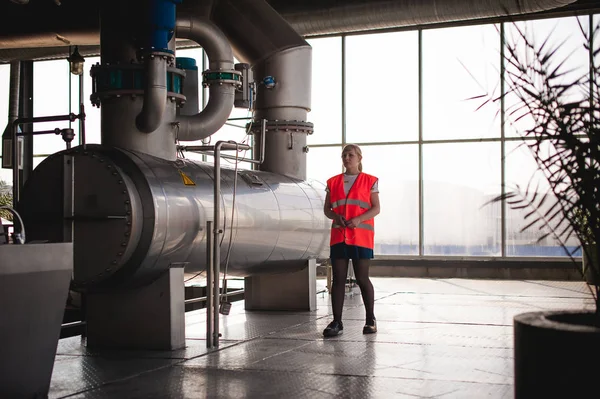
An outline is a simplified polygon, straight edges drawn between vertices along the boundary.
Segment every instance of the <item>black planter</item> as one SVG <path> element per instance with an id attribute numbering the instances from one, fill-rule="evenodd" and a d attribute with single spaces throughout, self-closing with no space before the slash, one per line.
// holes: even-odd
<path id="1" fill-rule="evenodd" d="M 600 398 L 600 326 L 593 312 L 579 311 L 544 311 L 525 313 L 514 317 L 514 345 L 515 399 L 548 398 Z"/>

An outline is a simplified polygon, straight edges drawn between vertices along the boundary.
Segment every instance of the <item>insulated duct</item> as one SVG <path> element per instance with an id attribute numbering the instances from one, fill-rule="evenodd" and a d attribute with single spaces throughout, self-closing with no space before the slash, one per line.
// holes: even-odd
<path id="1" fill-rule="evenodd" d="M 308 44 L 266 1 L 256 0 L 219 0 L 213 9 L 212 18 L 223 31 L 232 45 L 237 58 L 241 61 L 252 65 L 254 79 L 257 82 L 254 121 L 267 119 L 267 133 L 265 139 L 265 154 L 264 161 L 259 169 L 300 179 L 306 179 L 306 133 L 312 133 L 312 124 L 306 122 L 310 105 L 311 93 L 312 49 Z M 257 134 L 256 141 L 257 145 L 262 145 Z"/>
<path id="2" fill-rule="evenodd" d="M 181 115 L 177 117 L 178 130 L 177 137 L 178 141 L 194 141 L 203 139 L 210 136 L 222 127 L 226 122 L 231 113 L 234 104 L 235 90 L 235 82 L 231 79 L 222 79 L 224 74 L 238 75 L 234 68 L 233 52 L 226 37 L 214 24 L 207 20 L 201 20 L 191 16 L 178 16 L 176 24 L 176 37 L 191 40 L 200 45 L 206 53 L 209 61 L 209 70 L 204 73 L 206 83 L 211 80 L 211 76 L 215 78 L 214 84 L 209 84 L 209 101 L 201 112 L 192 116 Z"/>
<path id="3" fill-rule="evenodd" d="M 306 6 L 303 10 L 300 6 L 290 7 L 290 11 L 282 11 L 282 15 L 294 28 L 298 33 L 304 36 L 353 32 L 412 26 L 436 24 L 456 21 L 503 17 L 514 15 L 526 14 L 559 8 L 575 2 L 575 0 L 420 0 L 391 0 L 379 1 L 357 0 L 347 0 L 343 2 L 335 2 L 325 7 L 321 5 L 314 7 Z M 281 3 L 281 8 L 285 7 L 282 1 L 276 0 L 272 4 L 276 7 Z"/>
<path id="4" fill-rule="evenodd" d="M 434 24 L 482 19 L 498 22 L 526 13 L 543 13 L 550 16 L 600 11 L 597 0 L 522 0 L 518 1 L 462 0 L 321 0 L 305 0 L 301 3 L 284 0 L 269 0 L 269 4 L 301 35 L 331 34 Z M 99 11 L 101 2 L 97 0 L 62 0 L 60 8 L 50 1 L 39 1 L 23 6 L 7 2 L 0 2 L 0 63 L 14 60 L 52 58 L 62 57 L 65 50 L 59 47 L 74 45 L 82 46 L 99 44 Z M 208 8 L 209 0 L 186 0 L 177 9 L 196 11 L 199 7 Z M 36 24 L 26 24 L 22 22 L 34 20 Z M 48 51 L 51 46 L 55 51 Z"/>

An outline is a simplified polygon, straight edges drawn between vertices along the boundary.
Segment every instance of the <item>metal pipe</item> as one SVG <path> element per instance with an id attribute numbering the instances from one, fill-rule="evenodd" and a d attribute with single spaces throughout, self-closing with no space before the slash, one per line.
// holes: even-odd
<path id="1" fill-rule="evenodd" d="M 329 2 L 326 7 L 304 7 L 298 6 L 283 10 L 282 15 L 295 29 L 300 35 L 305 36 L 359 32 L 411 26 L 426 25 L 453 21 L 482 19 L 487 18 L 499 18 L 561 8 L 577 2 L 573 0 L 523 0 L 519 1 L 463 0 L 428 0 L 424 1 L 404 0 L 372 0 L 361 2 Z"/>
<path id="2" fill-rule="evenodd" d="M 214 329 L 213 300 L 214 302 L 213 293 L 213 275 L 212 271 L 214 259 L 213 258 L 212 237 L 213 221 L 208 220 L 206 224 L 207 240 L 206 244 L 207 250 L 207 265 L 206 269 L 207 273 L 207 296 L 205 297 L 207 302 L 206 306 L 207 312 L 207 316 L 206 325 L 207 323 L 206 340 L 207 348 L 212 348 L 213 343 L 212 340 Z M 187 303 L 194 303 L 192 299 L 184 302 Z"/>
<path id="3" fill-rule="evenodd" d="M 214 321 L 213 338 L 213 346 L 219 347 L 219 315 L 220 293 L 219 287 L 220 267 L 220 234 L 224 231 L 220 229 L 220 199 L 221 185 L 220 162 L 220 155 L 221 147 L 227 143 L 223 141 L 218 141 L 214 147 L 214 184 L 213 199 L 214 203 L 213 210 L 214 229 L 213 238 L 213 274 L 214 284 L 213 317 Z"/>
<path id="4" fill-rule="evenodd" d="M 20 80 L 21 66 L 19 61 L 12 61 L 11 64 L 10 71 L 8 121 L 2 136 L 3 140 L 3 152 L 2 167 L 9 168 L 15 165 L 15 159 L 14 161 L 12 140 L 14 140 L 12 128 L 12 123 L 18 118 L 19 104 Z"/>
<path id="5" fill-rule="evenodd" d="M 225 154 L 220 155 L 222 158 L 236 160 L 240 162 L 247 162 L 253 164 L 261 164 L 264 162 L 265 146 L 266 122 L 267 122 L 264 118 L 261 122 L 261 143 L 260 152 L 258 158 L 260 159 L 246 158 L 241 158 Z M 210 149 L 214 146 L 180 146 L 179 150 L 193 152 L 205 155 L 214 155 L 209 152 L 205 150 Z M 243 144 L 238 144 L 238 148 L 242 150 L 246 150 L 251 149 L 251 147 Z"/>
<path id="6" fill-rule="evenodd" d="M 52 134 L 59 135 L 60 133 L 60 129 L 50 129 L 52 130 L 47 130 L 31 132 L 18 132 L 17 135 L 19 137 L 34 135 Z"/>
<path id="7" fill-rule="evenodd" d="M 209 98 L 208 102 L 201 112 L 195 115 L 180 115 L 177 119 L 178 129 L 178 140 L 183 141 L 192 141 L 201 140 L 211 135 L 220 129 L 225 123 L 230 115 L 233 108 L 235 93 L 235 87 L 231 84 L 212 84 L 209 88 Z M 191 16 L 177 17 L 176 28 L 176 37 L 192 40 L 203 48 L 209 60 L 209 67 L 211 71 L 235 72 L 233 52 L 226 37 L 214 24 L 207 20 L 201 20 Z"/>
<path id="8" fill-rule="evenodd" d="M 141 111 L 136 118 L 136 126 L 141 132 L 148 133 L 152 133 L 160 126 L 166 106 L 167 98 L 167 62 L 166 57 L 152 55 L 146 56 L 146 77 L 143 106 Z"/>
<path id="9" fill-rule="evenodd" d="M 20 61 L 12 61 L 10 65 L 10 77 L 9 100 L 9 104 L 8 123 L 12 123 L 19 115 L 19 100 L 20 82 L 20 78 L 21 68 Z"/>
<path id="10" fill-rule="evenodd" d="M 188 304 L 202 302 L 207 302 L 207 315 L 208 313 L 208 308 L 209 310 L 208 302 L 210 297 L 211 296 L 207 294 L 207 296 L 193 298 L 185 300 L 185 304 Z M 244 294 L 245 290 L 243 289 L 239 289 L 241 290 L 237 290 L 230 292 L 227 293 L 227 296 L 237 295 L 240 294 Z M 207 290 L 208 288 L 208 283 L 207 285 Z M 212 300 L 211 303 L 212 305 Z M 207 331 L 208 333 L 208 328 Z"/>
<path id="11" fill-rule="evenodd" d="M 84 95 L 84 79 L 82 73 L 79 77 L 79 101 L 80 105 L 79 110 L 80 114 L 79 123 L 79 129 L 80 135 L 79 139 L 80 141 L 80 145 L 86 146 L 85 124 L 85 120 Z"/>
<path id="12" fill-rule="evenodd" d="M 41 117 L 23 118 L 19 118 L 12 123 L 17 125 L 22 124 L 28 123 L 51 122 L 62 121 L 67 120 L 74 121 L 81 116 L 73 113 L 69 113 L 71 114 L 63 115 L 49 116 Z"/>
<path id="13" fill-rule="evenodd" d="M 213 210 L 214 229 L 213 236 L 213 269 L 214 289 L 213 316 L 214 320 L 213 343 L 215 347 L 219 347 L 219 316 L 220 294 L 219 284 L 220 274 L 220 234 L 224 233 L 220 226 L 221 175 L 220 164 L 220 153 L 222 148 L 226 150 L 237 149 L 243 145 L 224 141 L 218 141 L 214 146 L 214 184 L 213 199 L 214 203 Z M 212 147 L 210 146 L 198 146 L 201 147 Z M 245 147 L 249 148 L 249 146 L 244 145 Z"/>
<path id="14" fill-rule="evenodd" d="M 220 0 L 214 7 L 212 17 L 227 36 L 235 50 L 237 59 L 252 65 L 253 76 L 257 82 L 275 82 L 257 85 L 257 93 L 254 105 L 256 120 L 281 121 L 292 123 L 298 122 L 303 123 L 307 121 L 307 114 L 311 107 L 311 82 L 312 48 L 266 1 L 248 0 Z M 259 170 L 281 174 L 302 180 L 306 178 L 306 131 L 295 132 L 275 128 L 269 130 L 265 145 L 266 156 Z"/>
<path id="15" fill-rule="evenodd" d="M 18 204 L 20 191 L 19 186 L 20 185 L 19 178 L 20 178 L 19 173 L 18 147 L 18 135 L 17 137 L 18 129 L 18 125 L 17 121 L 20 119 L 16 119 L 12 125 L 12 162 L 13 170 L 12 168 L 13 176 L 13 207 L 16 209 Z"/>
<path id="16" fill-rule="evenodd" d="M 87 323 L 84 321 L 78 321 L 74 322 L 71 322 L 62 324 L 61 327 L 62 328 L 68 328 L 81 326 L 85 326 Z"/>

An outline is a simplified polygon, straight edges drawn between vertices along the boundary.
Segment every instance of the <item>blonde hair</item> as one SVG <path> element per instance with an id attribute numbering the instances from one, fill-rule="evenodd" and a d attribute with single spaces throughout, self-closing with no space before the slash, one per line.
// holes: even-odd
<path id="1" fill-rule="evenodd" d="M 359 161 L 359 165 L 358 166 L 359 172 L 362 172 L 363 168 L 362 163 L 362 152 L 359 146 L 355 144 L 348 144 L 344 146 L 342 153 L 342 155 L 347 152 L 354 150 L 356 154 L 360 157 L 361 161 Z"/>

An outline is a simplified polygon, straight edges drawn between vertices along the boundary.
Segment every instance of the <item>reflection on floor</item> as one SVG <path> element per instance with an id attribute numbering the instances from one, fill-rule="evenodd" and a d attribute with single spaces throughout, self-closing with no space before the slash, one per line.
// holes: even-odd
<path id="1" fill-rule="evenodd" d="M 379 332 L 373 335 L 363 335 L 364 309 L 358 288 L 347 294 L 344 312 L 344 334 L 339 337 L 324 339 L 321 334 L 331 317 L 329 294 L 318 294 L 318 310 L 314 312 L 245 312 L 243 302 L 234 302 L 230 315 L 220 317 L 223 337 L 217 350 L 206 350 L 205 310 L 186 313 L 187 349 L 171 352 L 96 352 L 86 349 L 79 337 L 62 339 L 59 343 L 49 397 L 92 398 L 320 398 L 340 397 L 381 398 L 512 398 L 513 365 L 512 318 L 519 313 L 544 309 L 594 308 L 591 295 L 582 282 L 385 278 L 375 278 L 376 310 Z M 325 281 L 319 280 L 320 289 Z"/>

